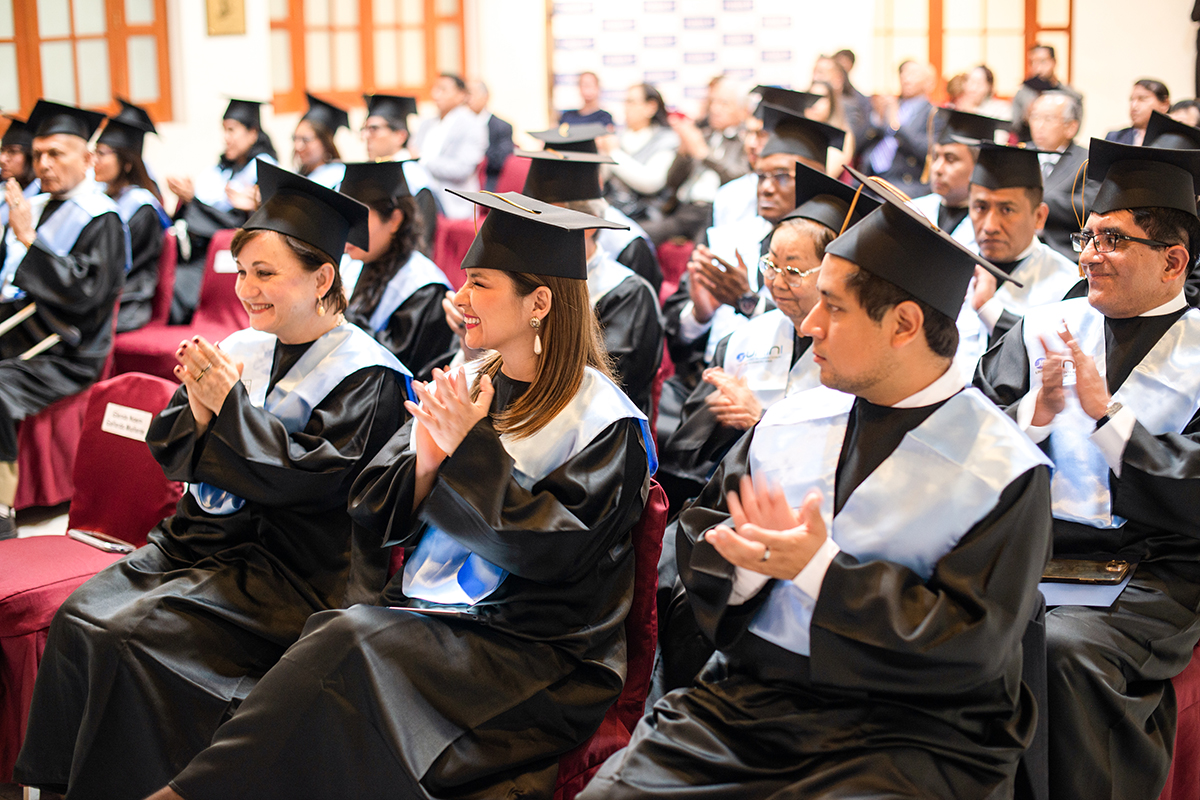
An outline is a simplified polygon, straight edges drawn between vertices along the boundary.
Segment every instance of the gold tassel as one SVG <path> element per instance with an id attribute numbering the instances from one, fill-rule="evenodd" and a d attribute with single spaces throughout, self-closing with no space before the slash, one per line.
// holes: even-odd
<path id="1" fill-rule="evenodd" d="M 923 171 L 920 179 L 920 183 L 925 184 L 929 183 L 931 172 L 933 156 L 933 149 L 935 145 L 934 138 L 934 126 L 937 110 L 936 107 L 929 112 L 927 119 L 927 140 L 928 144 Z"/>

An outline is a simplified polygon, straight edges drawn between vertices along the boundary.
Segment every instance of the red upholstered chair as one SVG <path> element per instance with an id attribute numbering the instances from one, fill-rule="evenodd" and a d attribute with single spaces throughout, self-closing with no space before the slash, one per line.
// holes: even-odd
<path id="1" fill-rule="evenodd" d="M 215 343 L 233 332 L 248 327 L 249 318 L 235 292 L 236 270 L 229 251 L 235 230 L 222 230 L 215 233 L 209 245 L 199 301 L 191 323 L 184 325 L 151 324 L 141 329 L 121 334 L 117 339 L 114 351 L 116 373 L 141 372 L 172 380 L 176 361 L 173 354 L 182 339 L 198 334 Z"/>
<path id="2" fill-rule="evenodd" d="M 520 157 L 513 155 L 509 155 L 506 160 L 497 179 L 495 193 L 502 193 L 510 191 L 521 192 L 532 162 L 529 158 Z"/>
<path id="3" fill-rule="evenodd" d="M 120 557 L 64 536 L 41 536 L 0 541 L 0 678 L 0 783 L 10 782 L 12 767 L 22 742 L 33 686 L 51 618 L 68 595 L 87 579 Z M 144 443 L 101 430 L 101 424 L 110 403 L 156 415 L 168 403 L 175 385 L 147 375 L 124 375 L 95 385 L 90 392 L 74 477 L 77 490 L 69 516 L 69 527 L 102 532 L 141 545 L 152 526 L 172 511 L 182 487 L 166 479 Z"/>
<path id="4" fill-rule="evenodd" d="M 435 239 L 433 260 L 443 272 L 454 289 L 460 288 L 465 283 L 465 276 L 461 269 L 461 263 L 475 237 L 477 221 L 473 219 L 448 219 L 439 215 Z M 478 219 L 478 224 L 482 224 L 482 214 Z"/>
<path id="5" fill-rule="evenodd" d="M 158 265 L 159 270 L 158 281 L 152 303 L 152 312 L 149 324 L 166 324 L 168 320 L 173 293 L 178 254 L 174 229 L 167 229 L 164 233 L 162 249 Z"/>
<path id="6" fill-rule="evenodd" d="M 694 249 L 694 244 L 687 242 L 681 243 L 665 242 L 657 248 L 657 255 L 663 276 L 663 282 L 659 292 L 660 303 L 665 301 L 677 289 L 688 262 Z"/>
<path id="7" fill-rule="evenodd" d="M 647 502 L 633 536 L 635 555 L 635 581 L 633 602 L 626 620 L 626 633 L 628 653 L 627 678 L 623 689 L 615 704 L 608 711 L 598 730 L 585 742 L 560 758 L 554 800 L 572 800 L 591 779 L 606 759 L 628 744 L 632 731 L 642 716 L 651 680 L 657 634 L 657 609 L 656 604 L 657 568 L 666 521 L 668 504 L 665 492 L 652 480 Z"/>
<path id="8" fill-rule="evenodd" d="M 1166 785 L 1160 796 L 1160 800 L 1200 800 L 1200 647 L 1196 647 L 1190 664 L 1172 682 L 1176 696 L 1178 712 L 1173 761 Z"/>

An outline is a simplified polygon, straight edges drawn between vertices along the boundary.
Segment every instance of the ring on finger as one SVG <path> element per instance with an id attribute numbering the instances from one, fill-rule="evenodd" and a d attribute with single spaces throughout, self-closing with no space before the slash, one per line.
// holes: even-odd
<path id="1" fill-rule="evenodd" d="M 764 546 L 764 552 L 759 562 L 765 562 L 769 560 L 771 553 L 769 546 Z"/>
<path id="2" fill-rule="evenodd" d="M 195 381 L 198 382 L 203 379 L 207 373 L 211 370 L 212 366 L 211 361 L 209 364 L 205 365 L 195 377 Z"/>

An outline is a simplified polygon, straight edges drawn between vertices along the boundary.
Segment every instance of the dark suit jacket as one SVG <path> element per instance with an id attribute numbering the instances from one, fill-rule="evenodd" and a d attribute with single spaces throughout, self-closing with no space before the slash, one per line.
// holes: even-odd
<path id="1" fill-rule="evenodd" d="M 487 126 L 489 139 L 486 155 L 487 164 L 486 171 L 486 187 L 489 191 L 494 189 L 499 175 L 508 156 L 514 152 L 513 135 L 513 128 L 511 124 L 492 114 L 489 118 Z"/>
<path id="2" fill-rule="evenodd" d="M 1106 134 L 1105 139 L 1109 141 L 1130 145 L 1134 144 L 1135 130 L 1132 126 L 1123 129 L 1112 131 Z"/>
<path id="3" fill-rule="evenodd" d="M 928 136 L 928 116 L 935 109 L 922 97 L 919 111 L 911 116 L 907 123 L 903 123 L 896 133 L 898 148 L 891 167 L 879 175 L 912 197 L 928 194 L 929 186 L 920 182 L 930 142 Z M 867 130 L 866 142 L 858 159 L 864 170 L 870 174 L 871 152 L 884 137 L 886 127 L 875 125 L 873 119 Z"/>
<path id="4" fill-rule="evenodd" d="M 1076 212 L 1082 213 L 1082 201 L 1085 184 L 1083 175 L 1076 181 L 1077 172 L 1088 156 L 1087 149 L 1072 143 L 1062 155 L 1051 173 L 1044 181 L 1044 200 L 1049 208 L 1049 215 L 1041 238 L 1052 248 L 1072 261 L 1078 261 L 1078 254 L 1074 252 L 1069 239 L 1070 235 L 1081 230 Z M 1074 208 L 1072 208 L 1072 190 L 1074 186 Z"/>

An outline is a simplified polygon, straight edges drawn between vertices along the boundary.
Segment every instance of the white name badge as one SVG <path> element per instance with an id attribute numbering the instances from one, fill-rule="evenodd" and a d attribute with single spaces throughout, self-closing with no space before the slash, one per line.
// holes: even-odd
<path id="1" fill-rule="evenodd" d="M 154 414 L 144 410 L 111 403 L 107 404 L 101 427 L 102 431 L 133 440 L 144 442 Z"/>
<path id="2" fill-rule="evenodd" d="M 213 269 L 215 273 L 222 274 L 231 274 L 237 272 L 237 264 L 230 250 L 222 250 L 217 252 L 215 256 Z"/>

